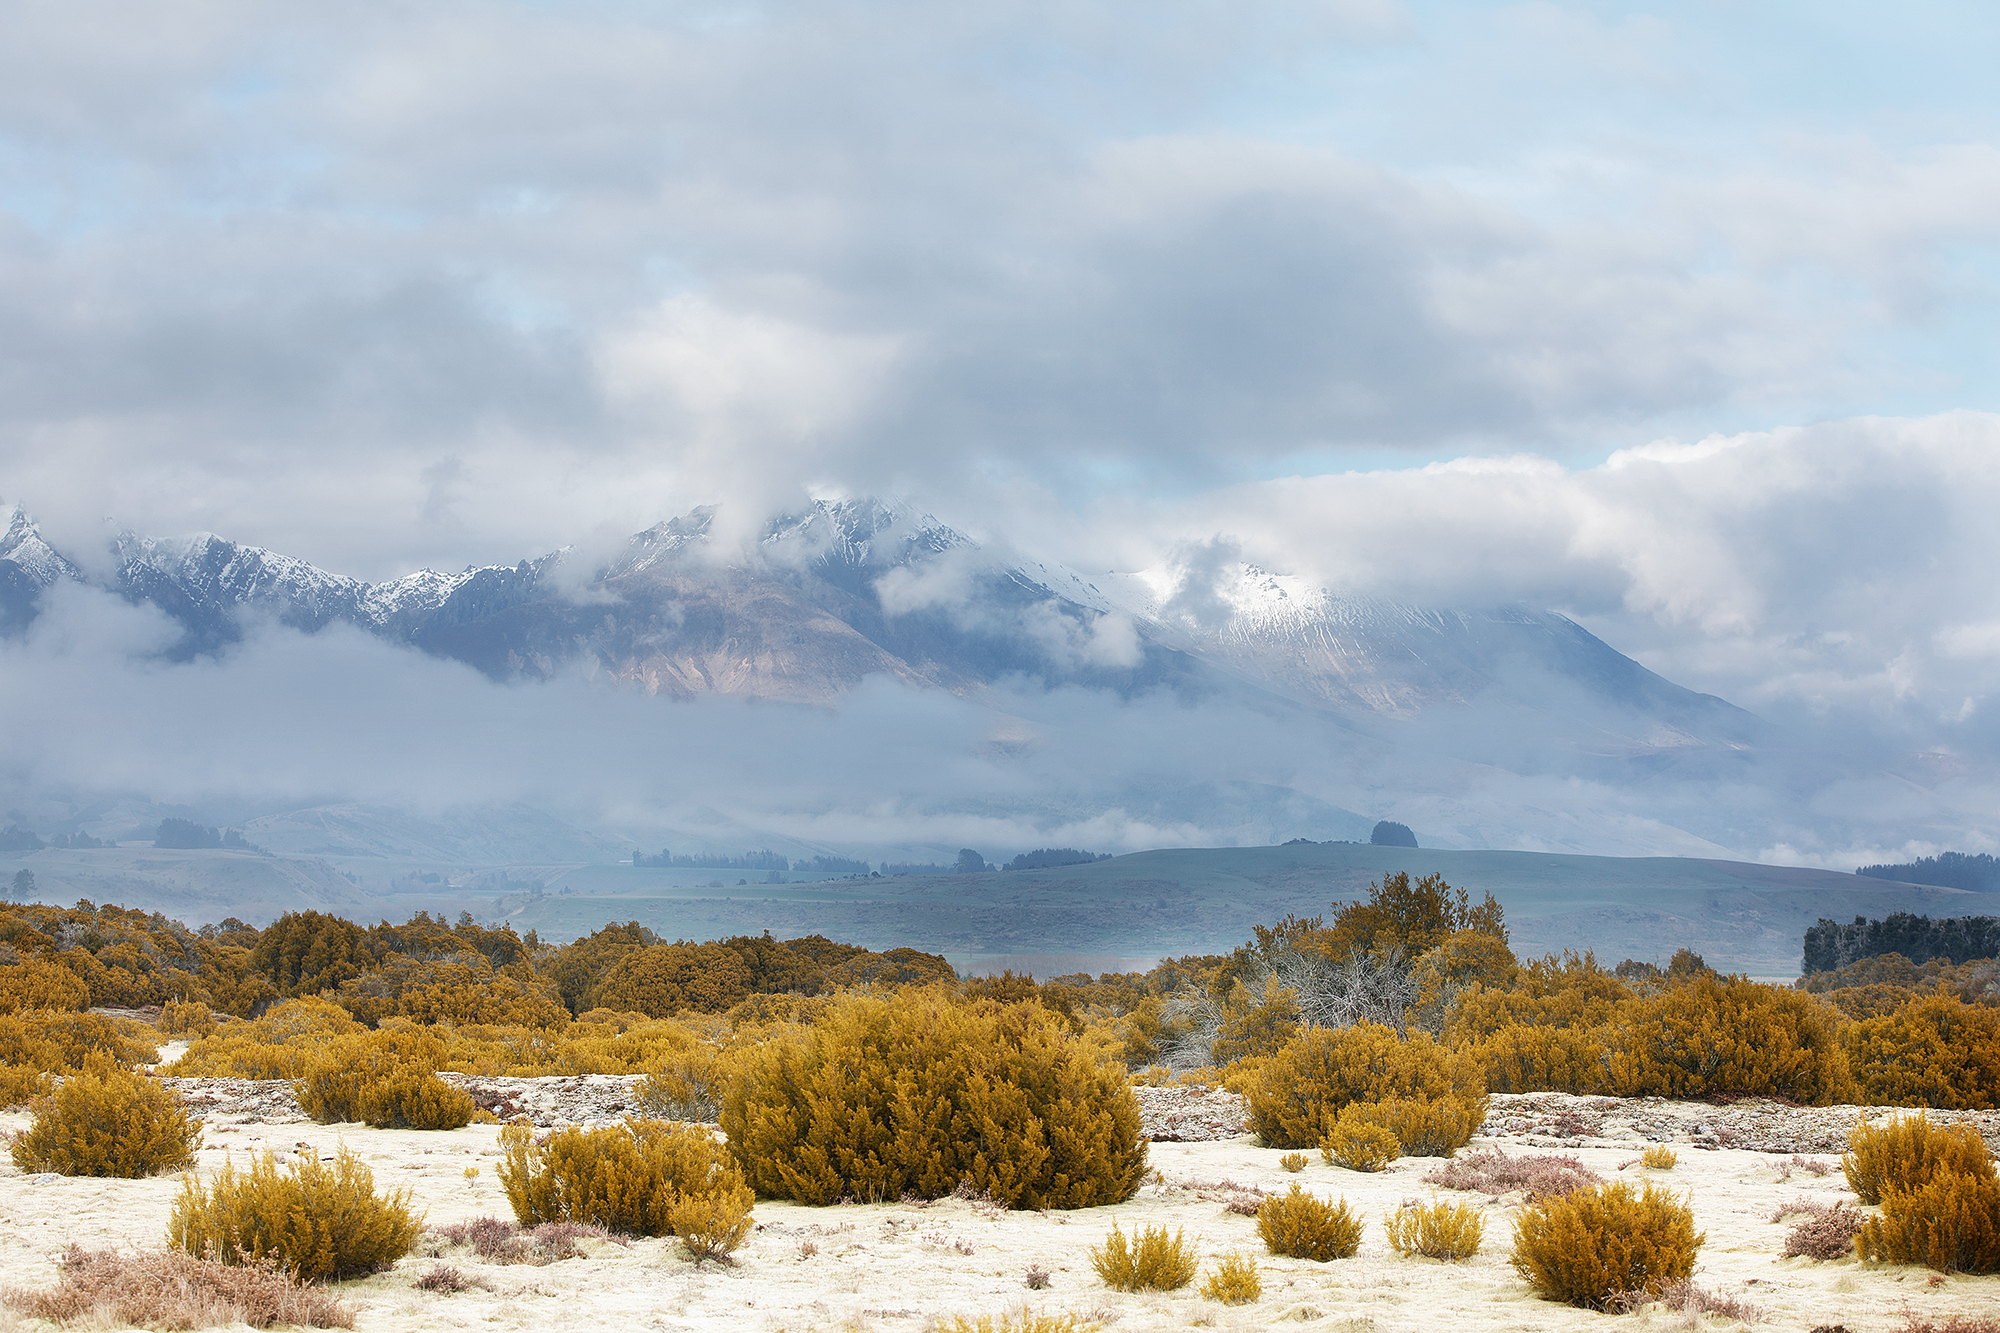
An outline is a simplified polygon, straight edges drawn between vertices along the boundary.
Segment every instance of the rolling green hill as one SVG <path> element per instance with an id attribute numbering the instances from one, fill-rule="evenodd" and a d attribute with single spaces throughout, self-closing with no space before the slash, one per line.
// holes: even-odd
<path id="1" fill-rule="evenodd" d="M 1278 847 L 1156 850 L 1092 864 L 1038 871 L 715 888 L 675 886 L 665 876 L 627 866 L 591 866 L 556 877 L 545 896 L 503 898 L 497 908 L 523 931 L 533 927 L 549 940 L 568 940 L 613 920 L 636 920 L 668 936 L 704 939 L 768 930 L 782 938 L 817 932 L 877 948 L 906 945 L 946 954 L 960 965 L 1027 954 L 1114 955 L 1132 959 L 1226 951 L 1249 937 L 1252 925 L 1292 913 L 1323 914 L 1331 901 L 1358 898 L 1384 873 L 1439 874 L 1476 897 L 1489 891 L 1504 904 L 1517 955 L 1590 948 L 1607 964 L 1629 957 L 1663 962 L 1683 945 L 1701 953 L 1714 967 L 1764 976 L 1797 975 L 1804 930 L 1822 916 L 1841 920 L 1905 910 L 1937 916 L 1975 914 L 2000 908 L 2000 896 L 1888 882 L 1835 872 L 1696 859 L 1600 857 L 1521 852 L 1412 850 L 1345 843 Z"/>

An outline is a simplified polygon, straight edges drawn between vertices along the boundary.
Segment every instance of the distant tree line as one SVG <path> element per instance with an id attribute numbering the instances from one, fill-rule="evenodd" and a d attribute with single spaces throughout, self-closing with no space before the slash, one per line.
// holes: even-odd
<path id="1" fill-rule="evenodd" d="M 824 854 L 789 862 L 783 855 L 767 850 L 755 851 L 739 856 L 706 853 L 674 854 L 664 848 L 657 856 L 635 851 L 632 862 L 635 867 L 651 868 L 717 869 L 747 871 L 764 871 L 833 874 L 870 874 L 871 868 L 867 862 Z"/>
<path id="2" fill-rule="evenodd" d="M 767 850 L 751 852 L 738 856 L 704 853 L 674 855 L 666 848 L 657 855 L 634 852 L 633 866 L 645 868 L 683 868 L 782 871 L 791 870 L 791 863 L 783 855 Z"/>
<path id="3" fill-rule="evenodd" d="M 246 841 L 238 830 L 205 826 L 189 820 L 171 817 L 162 820 L 156 831 L 153 846 L 166 849 L 238 849 L 254 851 L 264 850 Z"/>
<path id="4" fill-rule="evenodd" d="M 1014 871 L 1049 868 L 1080 864 L 1087 864 L 1111 859 L 1111 854 L 1095 854 L 1071 848 L 1044 848 L 1017 855 L 1005 866 L 1005 870 Z"/>
<path id="5" fill-rule="evenodd" d="M 1961 917 L 1936 919 L 1908 913 L 1894 913 L 1879 921 L 1857 916 L 1850 925 L 1823 919 L 1805 932 L 1804 963 L 1806 973 L 1832 971 L 1863 959 L 1897 953 L 1917 965 L 1939 958 L 1955 964 L 2000 956 L 2000 917 Z"/>
<path id="6" fill-rule="evenodd" d="M 11 824 L 4 830 L 0 830 L 0 851 L 26 851 L 39 850 L 46 845 L 42 839 L 30 830 L 24 829 L 17 824 Z"/>
<path id="7" fill-rule="evenodd" d="M 1924 857 L 1908 863 L 1868 865 L 1856 868 L 1857 875 L 1908 883 L 1948 887 L 1977 892 L 2000 892 L 2000 861 L 1988 854 L 1970 855 L 1948 851 L 1933 857 Z"/>

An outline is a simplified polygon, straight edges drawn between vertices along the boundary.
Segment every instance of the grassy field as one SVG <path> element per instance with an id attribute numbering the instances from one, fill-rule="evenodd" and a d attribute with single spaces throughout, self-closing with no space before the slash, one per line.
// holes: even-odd
<path id="1" fill-rule="evenodd" d="M 1344 844 L 1285 847 L 1160 850 L 1055 870 L 716 888 L 672 883 L 658 873 L 617 866 L 586 867 L 556 878 L 546 896 L 504 898 L 500 909 L 518 928 L 563 941 L 612 921 L 636 920 L 670 937 L 703 939 L 768 930 L 782 938 L 815 932 L 876 947 L 907 945 L 945 954 L 961 966 L 1033 954 L 1114 956 L 1137 959 L 1228 950 L 1248 938 L 1255 923 L 1326 912 L 1331 902 L 1360 897 L 1386 873 L 1441 874 L 1451 885 L 1500 899 L 1519 955 L 1588 948 L 1609 963 L 1627 957 L 1663 961 L 1680 947 L 1691 947 L 1718 967 L 1764 976 L 1797 975 L 1804 930 L 1819 918 L 1849 919 L 1903 910 L 1939 915 L 2000 913 L 2000 896 L 1887 883 L 1840 873 L 1709 860 L 1597 857 L 1518 852 L 1413 850 Z"/>

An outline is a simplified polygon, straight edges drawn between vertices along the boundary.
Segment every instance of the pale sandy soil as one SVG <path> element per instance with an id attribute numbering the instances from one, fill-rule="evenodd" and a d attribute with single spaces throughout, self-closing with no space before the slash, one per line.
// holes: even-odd
<path id="1" fill-rule="evenodd" d="M 1240 1138 L 1152 1144 L 1152 1161 L 1164 1178 L 1124 1205 L 1069 1213 L 992 1213 L 955 1199 L 932 1204 L 809 1208 L 765 1201 L 733 1267 L 695 1267 L 671 1241 L 585 1242 L 587 1257 L 541 1266 L 483 1264 L 465 1247 L 405 1259 L 391 1272 L 342 1287 L 362 1330 L 510 1329 L 923 1330 L 934 1317 L 1028 1308 L 1086 1313 L 1119 1332 L 1194 1327 L 1249 1329 L 1301 1321 L 1317 1329 L 1488 1331 L 1688 1327 L 1682 1316 L 1650 1312 L 1614 1319 L 1538 1300 L 1506 1261 L 1518 1199 L 1442 1192 L 1480 1205 L 1489 1219 L 1483 1250 L 1462 1264 L 1399 1257 L 1386 1245 L 1380 1219 L 1401 1201 L 1432 1196 L 1420 1179 L 1437 1161 L 1409 1158 L 1374 1176 L 1312 1163 L 1300 1177 L 1279 1168 L 1279 1153 Z M 1899 1327 L 1906 1307 L 1930 1318 L 2000 1311 L 2000 1277 L 1935 1279 L 1923 1269 L 1778 1258 L 1788 1224 L 1768 1220 L 1776 1205 L 1801 1193 L 1828 1201 L 1848 1197 L 1838 1168 L 1821 1177 L 1785 1164 L 1790 1154 L 1693 1146 L 1699 1128 L 1716 1129 L 1717 1107 L 1545 1096 L 1496 1100 L 1488 1129 L 1515 1129 L 1476 1140 L 1515 1153 L 1542 1151 L 1564 1109 L 1592 1123 L 1575 1155 L 1610 1176 L 1651 1136 L 1678 1141 L 1679 1166 L 1651 1177 L 1686 1194 L 1707 1237 L 1696 1281 L 1761 1308 L 1760 1328 L 1779 1332 L 1839 1323 L 1858 1333 Z M 509 1213 L 496 1180 L 497 1128 L 482 1125 L 439 1134 L 298 1123 L 223 1123 L 240 1117 L 212 1113 L 201 1168 L 256 1148 L 329 1154 L 343 1142 L 362 1154 L 380 1186 L 410 1189 L 431 1226 Z M 48 1284 L 65 1244 L 158 1248 L 176 1189 L 175 1180 L 107 1181 L 24 1175 L 0 1164 L 0 1280 L 13 1287 Z M 1256 1305 L 1225 1308 L 1188 1291 L 1133 1296 L 1107 1290 L 1092 1273 L 1087 1253 L 1116 1219 L 1128 1231 L 1155 1222 L 1183 1229 L 1203 1257 L 1203 1277 L 1231 1249 L 1261 1257 L 1266 1293 Z M 1367 1220 L 1359 1255 L 1326 1264 L 1264 1256 L 1251 1218 L 1226 1212 L 1224 1182 L 1279 1192 L 1296 1180 L 1317 1194 L 1345 1197 Z M 1801 1113 L 1764 1105 L 1726 1108 L 1730 1115 L 1787 1134 L 1827 1134 L 1854 1114 L 1843 1108 Z M 451 1296 L 419 1292 L 412 1284 L 441 1263 L 454 1265 L 480 1286 Z M 1053 1275 L 1048 1291 L 1029 1292 L 1023 1276 L 1032 1263 Z M 0 1123 L 17 1129 L 27 1117 L 9 1114 Z"/>

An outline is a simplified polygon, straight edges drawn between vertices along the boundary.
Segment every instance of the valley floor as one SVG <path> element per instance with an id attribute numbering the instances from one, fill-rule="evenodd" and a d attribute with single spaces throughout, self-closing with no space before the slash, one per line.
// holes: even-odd
<path id="1" fill-rule="evenodd" d="M 671 1240 L 583 1241 L 584 1256 L 541 1266 L 485 1264 L 467 1248 L 431 1243 L 387 1273 L 341 1287 L 363 1333 L 426 1329 L 843 1330 L 919 1333 L 939 1318 L 1028 1310 L 1078 1313 L 1120 1333 L 1192 1327 L 1248 1329 L 1302 1321 L 1319 1330 L 1491 1331 L 1690 1327 L 1684 1317 L 1659 1311 L 1615 1318 L 1540 1301 L 1506 1259 L 1519 1197 L 1439 1192 L 1481 1206 L 1488 1218 L 1485 1243 L 1475 1258 L 1456 1264 L 1397 1256 L 1384 1239 L 1381 1218 L 1404 1200 L 1429 1200 L 1434 1159 L 1405 1159 L 1374 1176 L 1328 1167 L 1315 1153 L 1302 1175 L 1283 1172 L 1279 1153 L 1231 1131 L 1226 1094 L 1200 1098 L 1162 1091 L 1148 1093 L 1150 1128 L 1196 1141 L 1153 1143 L 1151 1159 L 1161 1178 L 1124 1205 L 1067 1213 L 998 1212 L 963 1201 L 814 1208 L 764 1201 L 733 1266 L 694 1266 Z M 1779 1204 L 1801 1195 L 1828 1202 L 1849 1197 L 1836 1157 L 1856 1108 L 1799 1109 L 1761 1101 L 1729 1106 L 1540 1095 L 1496 1098 L 1478 1146 L 1515 1153 L 1566 1151 L 1607 1176 L 1640 1175 L 1639 1147 L 1656 1139 L 1676 1146 L 1678 1166 L 1645 1175 L 1685 1193 L 1707 1238 L 1695 1279 L 1702 1288 L 1755 1305 L 1759 1329 L 1787 1333 L 1840 1324 L 1855 1333 L 1896 1330 L 1911 1312 L 1931 1321 L 2000 1310 L 2000 1277 L 1944 1277 L 1921 1269 L 1778 1258 L 1789 1223 L 1769 1220 Z M 220 1095 L 210 1097 L 202 1169 L 249 1150 L 329 1154 L 343 1142 L 361 1155 L 382 1187 L 410 1189 L 431 1228 L 509 1212 L 497 1180 L 497 1126 L 428 1133 L 311 1124 L 269 1097 Z M 28 1176 L 0 1164 L 0 1272 L 11 1289 L 52 1284 L 65 1245 L 151 1249 L 161 1245 L 177 1183 Z M 1265 1285 L 1261 1301 L 1232 1309 L 1184 1291 L 1133 1296 L 1109 1290 L 1092 1273 L 1088 1252 L 1117 1221 L 1128 1232 L 1155 1222 L 1182 1229 L 1203 1257 L 1202 1277 L 1230 1250 L 1259 1258 Z M 1367 1220 L 1359 1255 L 1325 1264 L 1264 1255 L 1253 1220 L 1225 1207 L 1248 1188 L 1280 1192 L 1296 1181 L 1315 1194 L 1345 1197 Z M 442 1264 L 455 1267 L 475 1285 L 452 1295 L 431 1294 L 413 1285 Z M 583 1104 L 544 1085 L 542 1120 Z M 1023 1277 L 1031 1265 L 1051 1274 L 1047 1290 L 1029 1291 Z M 2000 1135 L 2000 1115 L 1975 1116 L 1991 1143 Z M 1832 1169 L 1816 1175 L 1793 1154 Z M 0 1117 L 9 1129 L 27 1123 L 19 1114 Z M 0 1313 L 0 1327 L 31 1325 Z"/>

